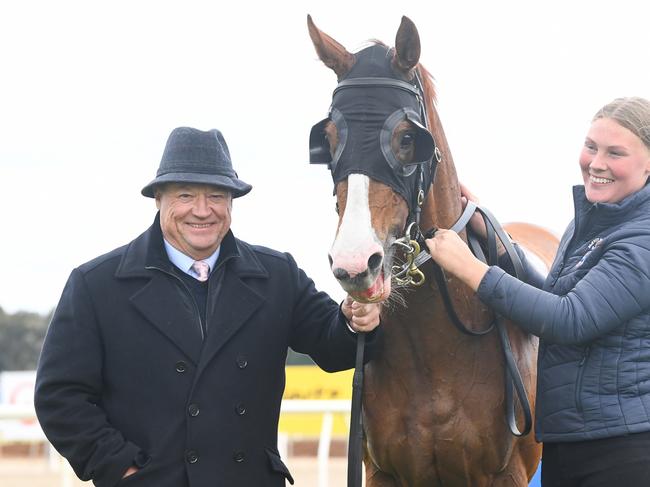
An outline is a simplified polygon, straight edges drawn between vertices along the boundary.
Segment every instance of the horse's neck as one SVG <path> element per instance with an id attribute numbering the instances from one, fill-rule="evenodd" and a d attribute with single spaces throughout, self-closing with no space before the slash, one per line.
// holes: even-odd
<path id="1" fill-rule="evenodd" d="M 443 129 L 436 114 L 430 121 L 434 138 L 442 156 L 434 181 L 423 206 L 420 227 L 424 231 L 434 228 L 451 228 L 458 220 L 463 210 L 460 195 L 460 186 L 452 156 Z M 449 290 L 453 306 L 463 322 L 470 323 L 485 323 L 486 308 L 478 299 L 475 293 L 468 287 L 452 278 L 449 282 Z M 452 326 L 448 313 L 446 311 L 437 320 L 442 327 Z M 430 280 L 435 279 L 431 272 L 425 277 Z M 425 321 L 425 326 L 429 326 Z"/>
<path id="2" fill-rule="evenodd" d="M 429 120 L 435 142 L 442 155 L 442 159 L 438 165 L 435 178 L 425 200 L 422 211 L 421 228 L 427 230 L 433 227 L 440 228 L 450 228 L 457 220 L 461 213 L 462 209 L 460 198 L 460 187 L 453 159 L 441 123 L 434 111 L 432 116 Z"/>

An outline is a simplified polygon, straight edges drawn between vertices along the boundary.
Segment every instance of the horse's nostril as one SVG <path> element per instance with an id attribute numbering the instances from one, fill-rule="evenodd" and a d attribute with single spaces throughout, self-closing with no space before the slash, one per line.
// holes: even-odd
<path id="1" fill-rule="evenodd" d="M 381 265 L 383 260 L 383 257 L 381 253 L 377 252 L 370 256 L 368 260 L 368 269 L 373 272 L 377 270 Z"/>
<path id="2" fill-rule="evenodd" d="M 328 261 L 329 259 L 330 268 L 331 268 L 333 264 L 333 260 L 331 256 L 331 255 L 328 254 Z"/>
<path id="3" fill-rule="evenodd" d="M 351 277 L 350 276 L 348 272 L 342 268 L 337 268 L 333 270 L 334 277 L 339 280 L 347 280 Z"/>

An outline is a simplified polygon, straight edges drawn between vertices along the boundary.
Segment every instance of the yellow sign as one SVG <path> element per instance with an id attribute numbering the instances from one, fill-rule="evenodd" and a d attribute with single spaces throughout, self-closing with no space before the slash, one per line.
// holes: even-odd
<path id="1" fill-rule="evenodd" d="M 320 400 L 335 399 L 351 399 L 352 393 L 352 379 L 354 371 L 350 370 L 334 373 L 325 372 L 315 365 L 294 365 L 285 367 L 286 375 L 286 384 L 283 399 L 316 399 Z M 306 413 L 294 413 L 290 414 L 281 414 L 279 428 L 279 432 L 295 435 L 318 436 L 321 430 L 322 414 Z M 346 436 L 348 432 L 349 422 L 349 414 L 334 414 L 333 434 Z"/>

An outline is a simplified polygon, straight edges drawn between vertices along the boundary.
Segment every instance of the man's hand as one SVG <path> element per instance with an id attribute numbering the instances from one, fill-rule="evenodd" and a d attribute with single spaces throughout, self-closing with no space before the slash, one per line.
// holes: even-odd
<path id="1" fill-rule="evenodd" d="M 132 475 L 135 473 L 139 470 L 138 468 L 134 466 L 130 466 L 126 471 L 122 477 L 123 479 Z"/>
<path id="2" fill-rule="evenodd" d="M 348 295 L 342 304 L 341 309 L 353 330 L 359 332 L 370 332 L 380 324 L 380 313 L 381 305 L 377 303 L 360 303 L 355 301 Z"/>

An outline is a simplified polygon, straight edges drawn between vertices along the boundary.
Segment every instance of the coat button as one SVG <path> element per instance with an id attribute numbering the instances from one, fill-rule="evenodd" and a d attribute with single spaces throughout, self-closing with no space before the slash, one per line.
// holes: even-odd
<path id="1" fill-rule="evenodd" d="M 247 367 L 248 363 L 245 357 L 240 355 L 241 356 L 238 356 L 236 360 L 237 364 L 240 369 L 243 369 Z"/>
<path id="2" fill-rule="evenodd" d="M 233 460 L 238 463 L 242 463 L 244 461 L 245 457 L 245 453 L 241 451 L 235 451 L 233 455 Z"/>
<path id="3" fill-rule="evenodd" d="M 186 453 L 186 459 L 188 463 L 193 464 L 197 463 L 199 459 L 198 453 L 194 450 L 188 450 Z"/>
<path id="4" fill-rule="evenodd" d="M 188 412 L 191 417 L 195 417 L 199 415 L 200 411 L 200 409 L 198 405 L 193 403 L 188 406 Z"/>
<path id="5" fill-rule="evenodd" d="M 179 373 L 184 373 L 187 369 L 187 364 L 183 361 L 177 361 L 175 365 L 175 370 Z"/>
<path id="6" fill-rule="evenodd" d="M 238 404 L 235 408 L 236 413 L 241 416 L 243 416 L 245 413 L 246 415 L 246 408 L 244 404 Z"/>

